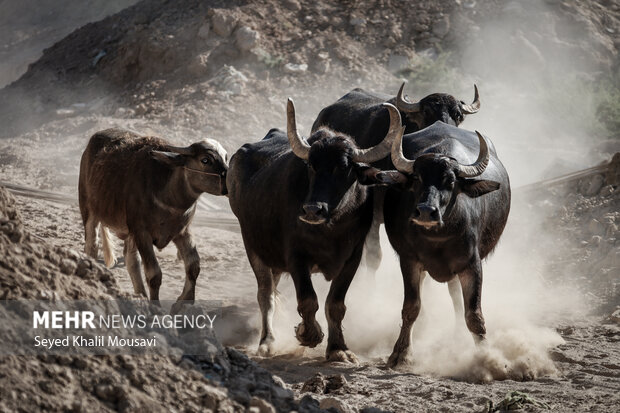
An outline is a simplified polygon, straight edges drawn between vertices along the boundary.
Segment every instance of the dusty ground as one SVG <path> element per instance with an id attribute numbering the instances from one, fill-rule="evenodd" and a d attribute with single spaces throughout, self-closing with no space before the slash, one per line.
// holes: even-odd
<path id="1" fill-rule="evenodd" d="M 302 128 L 308 129 L 319 109 L 357 85 L 394 94 L 403 76 L 412 80 L 414 97 L 439 89 L 469 100 L 474 80 L 482 89 L 483 109 L 462 126 L 489 132 L 512 177 L 513 187 L 598 164 L 620 149 L 616 135 L 591 127 L 592 99 L 556 73 L 568 71 L 580 80 L 616 72 L 620 5 L 613 1 L 502 2 L 498 1 L 423 1 L 414 9 L 405 2 L 263 1 L 206 3 L 186 0 L 143 2 L 113 17 L 84 27 L 48 49 L 18 82 L 0 91 L 0 180 L 75 196 L 80 156 L 89 135 L 113 125 L 163 135 L 179 145 L 207 136 L 219 139 L 231 154 L 242 143 L 260 139 L 269 128 L 284 126 L 284 103 L 288 95 L 297 99 Z M 445 288 L 429 283 L 423 300 L 426 312 L 414 331 L 414 367 L 409 371 L 393 371 L 383 367 L 399 328 L 402 293 L 396 259 L 384 241 L 384 263 L 375 278 L 360 270 L 347 301 L 349 309 L 344 322 L 346 341 L 362 360 L 359 367 L 322 362 L 324 347 L 303 351 L 294 343 L 293 328 L 298 322 L 291 279 L 282 279 L 280 309 L 275 319 L 281 354 L 268 360 L 255 357 L 258 334 L 256 285 L 238 232 L 193 225 L 201 261 L 197 298 L 222 301 L 226 323 L 216 332 L 221 342 L 239 349 L 293 388 L 297 401 L 306 393 L 346 412 L 373 406 L 390 411 L 484 411 L 488 400 L 498 403 L 509 391 L 523 391 L 558 412 L 612 412 L 620 405 L 620 271 L 618 233 L 620 202 L 618 183 L 597 178 L 556 190 L 515 193 L 510 222 L 496 253 L 486 265 L 483 309 L 489 328 L 489 347 L 476 350 L 459 320 L 455 324 Z M 77 207 L 20 197 L 16 200 L 26 229 L 49 245 L 82 251 L 83 232 Z M 185 274 L 172 246 L 158 253 L 164 275 L 161 298 L 174 300 L 181 291 Z M 117 289 L 130 295 L 131 285 L 122 261 L 110 271 Z M 208 198 L 219 210 L 199 213 L 197 217 L 228 214 L 226 198 Z M 124 381 L 123 361 L 112 361 L 109 376 Z M 46 400 L 44 379 L 33 373 L 27 384 L 43 386 L 36 400 Z M 233 410 L 249 405 L 243 396 L 230 403 Z M 167 361 L 159 365 L 172 375 L 180 367 Z M 327 285 L 316 276 L 318 295 L 324 298 Z M 85 378 L 97 380 L 96 367 L 89 364 Z M 331 379 L 327 393 L 316 372 Z M 140 390 L 132 387 L 128 395 L 141 402 Z M 199 377 L 186 372 L 181 377 L 200 382 Z M 448 62 L 441 65 L 445 50 L 452 52 Z M 65 367 L 53 367 L 54 374 L 64 375 Z M 116 398 L 104 406 L 121 408 Z M 197 403 L 193 392 L 182 399 Z M 155 385 L 167 386 L 153 377 Z"/>

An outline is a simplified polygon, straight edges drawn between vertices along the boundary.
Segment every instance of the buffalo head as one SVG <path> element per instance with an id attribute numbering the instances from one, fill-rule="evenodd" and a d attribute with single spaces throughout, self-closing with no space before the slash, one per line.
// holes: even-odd
<path id="1" fill-rule="evenodd" d="M 412 160 L 407 159 L 403 154 L 402 147 L 402 136 L 398 136 L 394 141 L 391 154 L 392 161 L 398 172 L 394 171 L 385 171 L 377 177 L 385 183 L 393 184 L 398 183 L 413 194 L 414 202 L 410 218 L 413 224 L 429 228 L 440 228 L 444 223 L 444 217 L 448 216 L 460 192 L 469 197 L 474 198 L 499 189 L 499 182 L 475 178 L 484 172 L 489 162 L 489 149 L 485 139 L 480 133 L 476 131 L 480 144 L 478 159 L 472 165 L 462 165 L 454 158 L 438 153 L 423 154 Z"/>
<path id="2" fill-rule="evenodd" d="M 429 126 L 437 121 L 441 121 L 445 123 L 457 126 L 464 120 L 464 115 L 477 113 L 480 108 L 480 101 L 478 89 L 474 84 L 474 101 L 470 104 L 466 104 L 462 101 L 458 101 L 451 95 L 443 93 L 435 93 L 427 96 L 416 102 L 411 102 L 405 97 L 404 92 L 405 81 L 403 83 L 398 92 L 395 103 L 397 108 L 404 113 L 408 121 L 416 124 L 420 130 Z"/>
<path id="3" fill-rule="evenodd" d="M 172 168 L 182 168 L 185 175 L 185 180 L 191 190 L 196 193 L 200 193 L 205 192 L 216 195 L 227 195 L 226 180 L 226 175 L 228 168 L 228 157 L 226 152 L 219 142 L 208 138 L 202 141 L 194 143 L 186 147 L 177 147 L 168 145 L 165 151 L 161 151 L 157 150 L 151 151 L 151 156 L 160 162 Z"/>
<path id="4" fill-rule="evenodd" d="M 391 104 L 385 104 L 390 114 L 390 126 L 386 136 L 379 144 L 370 148 L 362 149 L 358 148 L 352 138 L 327 128 L 321 128 L 314 132 L 307 141 L 298 134 L 296 124 L 294 102 L 289 98 L 287 105 L 287 135 L 293 153 L 307 164 L 309 187 L 300 214 L 299 219 L 309 224 L 324 224 L 337 217 L 340 213 L 354 206 L 358 195 L 351 190 L 356 182 L 365 185 L 377 183 L 376 175 L 381 171 L 368 165 L 385 157 L 390 153 L 393 140 L 398 136 L 402 136 L 404 129 L 401 125 L 400 112 Z"/>

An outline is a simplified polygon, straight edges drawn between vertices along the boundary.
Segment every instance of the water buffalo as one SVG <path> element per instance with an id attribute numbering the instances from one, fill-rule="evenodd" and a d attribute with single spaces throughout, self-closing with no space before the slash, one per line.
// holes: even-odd
<path id="1" fill-rule="evenodd" d="M 194 301 L 195 283 L 200 271 L 199 257 L 188 228 L 195 213 L 197 199 L 204 192 L 219 195 L 226 195 L 225 175 L 228 168 L 226 152 L 217 141 L 209 139 L 184 147 L 173 147 L 161 138 L 140 136 L 127 130 L 109 129 L 93 134 L 81 158 L 79 181 L 79 204 L 85 231 L 85 253 L 97 258 L 96 229 L 99 223 L 105 262 L 110 268 L 115 262 L 113 250 L 110 244 L 108 227 L 124 242 L 124 258 L 135 292 L 146 296 L 141 274 L 139 253 L 142 259 L 151 300 L 158 300 L 162 275 L 152 246 L 162 249 L 172 240 L 185 264 L 186 280 L 179 301 Z"/>
<path id="2" fill-rule="evenodd" d="M 384 218 L 389 241 L 399 256 L 405 291 L 401 331 L 388 362 L 389 367 L 408 363 L 411 328 L 420 310 L 420 288 L 426 270 L 434 280 L 448 282 L 457 278 L 461 283 L 466 325 L 477 341 L 483 340 L 486 331 L 481 307 L 482 271 L 481 262 L 495 247 L 504 229 L 510 209 L 510 189 L 509 178 L 491 143 L 479 133 L 462 130 L 442 122 L 437 122 L 422 131 L 397 137 L 394 142 L 391 157 L 399 175 L 390 170 L 388 177 L 376 176 L 391 183 L 386 194 L 384 206 Z"/>
<path id="3" fill-rule="evenodd" d="M 445 93 L 433 93 L 416 102 L 410 102 L 404 95 L 405 83 L 402 83 L 396 97 L 367 91 L 359 88 L 354 89 L 320 112 L 312 127 L 313 132 L 322 126 L 327 126 L 334 130 L 350 135 L 360 147 L 364 148 L 376 145 L 387 132 L 389 124 L 389 115 L 382 104 L 386 102 L 394 105 L 399 109 L 406 134 L 420 130 L 440 121 L 457 126 L 463 121 L 465 115 L 477 113 L 480 108 L 480 101 L 478 89 L 474 84 L 474 101 L 470 104 L 466 104 Z M 374 273 L 380 264 L 382 256 L 381 247 L 379 241 L 379 228 L 382 222 L 382 209 L 384 188 L 378 187 L 375 196 L 375 217 L 367 239 L 366 254 L 366 261 L 370 271 Z M 385 169 L 394 168 L 388 158 L 372 165 Z"/>
<path id="4" fill-rule="evenodd" d="M 230 205 L 239 222 L 248 258 L 258 282 L 258 301 L 262 316 L 262 331 L 258 353 L 265 355 L 272 354 L 274 337 L 272 326 L 275 292 L 281 273 L 287 272 L 291 274 L 295 287 L 299 313 L 303 320 L 296 328 L 296 337 L 303 346 L 315 347 L 323 340 L 323 333 L 315 318 L 319 305 L 311 280 L 311 273 L 320 271 L 331 284 L 325 307 L 329 330 L 326 356 L 329 361 L 357 362 L 355 356 L 346 346 L 341 325 L 346 310 L 344 298 L 361 260 L 364 241 L 372 220 L 372 193 L 364 184 L 376 181 L 375 176 L 380 171 L 365 164 L 377 161 L 390 153 L 392 140 L 404 131 L 396 107 L 388 106 L 392 121 L 384 140 L 374 147 L 360 150 L 349 136 L 324 128 L 317 129 L 307 141 L 297 134 L 294 103 L 289 99 L 287 106 L 287 133 L 274 128 L 259 142 L 244 145 L 232 156 L 227 180 Z"/>

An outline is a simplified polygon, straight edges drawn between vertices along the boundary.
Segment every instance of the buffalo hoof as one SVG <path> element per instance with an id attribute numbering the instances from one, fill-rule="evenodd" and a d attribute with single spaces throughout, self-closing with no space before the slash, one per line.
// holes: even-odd
<path id="1" fill-rule="evenodd" d="M 349 350 L 333 350 L 327 353 L 326 356 L 327 361 L 332 362 L 341 362 L 345 363 L 358 365 L 359 361 L 355 354 Z"/>
<path id="2" fill-rule="evenodd" d="M 486 346 L 487 344 L 486 336 L 483 333 L 482 335 L 478 334 L 472 334 L 472 336 L 477 347 L 478 346 Z"/>
<path id="3" fill-rule="evenodd" d="M 405 352 L 397 353 L 396 352 L 392 353 L 387 362 L 387 367 L 394 369 L 401 369 L 413 366 L 413 362 L 410 356 L 409 352 Z"/>
<path id="4" fill-rule="evenodd" d="M 271 338 L 262 339 L 257 351 L 257 355 L 261 357 L 270 357 L 274 355 L 274 350 L 273 345 L 274 339 L 272 338 Z"/>
<path id="5" fill-rule="evenodd" d="M 296 337 L 301 345 L 313 348 L 322 342 L 324 335 L 321 330 L 320 326 L 315 320 L 312 326 L 308 327 L 305 322 L 300 323 L 295 329 Z"/>

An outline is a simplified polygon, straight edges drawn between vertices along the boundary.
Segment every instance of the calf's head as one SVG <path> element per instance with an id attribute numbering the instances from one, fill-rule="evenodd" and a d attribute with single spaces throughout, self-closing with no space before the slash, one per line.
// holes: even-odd
<path id="1" fill-rule="evenodd" d="M 477 86 L 473 85 L 475 93 L 473 102 L 469 105 L 462 101 L 458 101 L 451 95 L 443 93 L 435 93 L 427 96 L 416 102 L 411 102 L 404 96 L 404 89 L 405 83 L 403 83 L 398 92 L 396 99 L 396 106 L 405 116 L 406 120 L 417 125 L 419 130 L 427 127 L 438 121 L 457 126 L 464 120 L 464 115 L 477 113 L 480 108 L 480 100 Z"/>
<path id="2" fill-rule="evenodd" d="M 475 178 L 484 172 L 489 162 L 489 150 L 485 139 L 480 133 L 476 131 L 480 144 L 478 159 L 472 165 L 462 165 L 455 159 L 442 154 L 422 154 L 412 161 L 404 157 L 402 150 L 402 137 L 397 137 L 394 142 L 391 155 L 393 163 L 398 170 L 399 175 L 380 176 L 379 179 L 389 179 L 391 183 L 398 182 L 414 194 L 414 199 L 410 219 L 413 224 L 429 228 L 441 228 L 444 224 L 444 217 L 450 213 L 450 209 L 460 193 L 473 198 L 499 189 L 499 182 Z"/>
<path id="3" fill-rule="evenodd" d="M 351 189 L 356 182 L 367 185 L 378 182 L 375 176 L 381 171 L 366 164 L 382 159 L 390 153 L 393 140 L 404 132 L 399 112 L 393 105 L 385 104 L 390 113 L 390 126 L 386 137 L 376 146 L 366 149 L 359 149 L 350 137 L 323 127 L 316 131 L 307 141 L 298 134 L 296 124 L 294 102 L 289 98 L 287 105 L 287 135 L 293 153 L 307 164 L 308 180 L 308 191 L 300 212 L 299 219 L 306 223 L 318 225 L 328 223 L 349 208 L 354 207 L 357 195 Z"/>
<path id="4" fill-rule="evenodd" d="M 220 143 L 215 140 L 208 138 L 202 141 L 194 143 L 186 147 L 177 147 L 168 145 L 165 151 L 154 150 L 150 152 L 154 158 L 172 168 L 178 168 L 184 179 L 194 192 L 199 193 L 205 192 L 216 195 L 226 195 L 227 191 L 225 179 L 228 168 L 228 157 L 226 152 Z"/>

